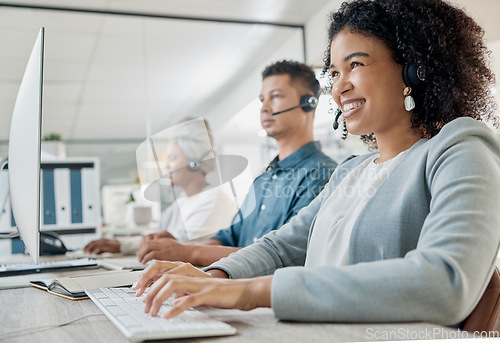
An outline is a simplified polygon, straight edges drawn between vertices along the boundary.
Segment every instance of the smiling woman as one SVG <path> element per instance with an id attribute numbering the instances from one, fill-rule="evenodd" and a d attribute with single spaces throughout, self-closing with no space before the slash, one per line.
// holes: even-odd
<path id="1" fill-rule="evenodd" d="M 146 297 L 147 310 L 154 315 L 162 301 L 174 293 L 183 295 L 165 317 L 170 317 L 192 306 L 204 304 L 220 307 L 248 309 L 258 306 L 271 306 L 276 316 L 285 320 L 329 322 L 396 322 L 423 321 L 459 327 L 479 301 L 493 272 L 500 239 L 500 142 L 482 120 L 490 119 L 493 125 L 499 124 L 492 111 L 494 106 L 487 90 L 494 78 L 486 65 L 481 28 L 462 11 L 441 0 L 355 0 L 341 4 L 341 8 L 332 14 L 325 68 L 332 76 L 332 96 L 343 111 L 348 130 L 355 134 L 370 135 L 378 147 L 378 152 L 348 159 L 337 168 L 322 193 L 287 224 L 263 237 L 255 243 L 213 264 L 202 272 L 189 265 L 159 262 L 149 267 L 135 285 L 140 295 L 151 282 L 155 281 Z M 405 98 L 414 98 L 415 107 L 405 106 Z M 245 280 L 211 280 L 206 277 L 232 278 Z"/>
<path id="2" fill-rule="evenodd" d="M 403 67 L 392 59 L 392 53 L 383 42 L 367 35 L 355 32 L 348 27 L 341 30 L 332 41 L 330 50 L 335 52 L 331 59 L 330 73 L 332 77 L 332 97 L 342 111 L 349 132 L 358 135 L 367 135 L 373 132 L 376 136 L 381 155 L 380 162 L 390 159 L 400 152 L 408 148 L 421 138 L 422 134 L 413 130 L 408 113 L 405 109 L 403 100 L 395 102 L 395 99 L 403 99 L 403 91 L 405 87 L 402 75 Z M 383 144 L 392 146 L 396 144 L 401 145 L 396 149 L 392 148 L 388 151 L 382 148 Z M 393 141 L 403 139 L 400 143 Z"/>

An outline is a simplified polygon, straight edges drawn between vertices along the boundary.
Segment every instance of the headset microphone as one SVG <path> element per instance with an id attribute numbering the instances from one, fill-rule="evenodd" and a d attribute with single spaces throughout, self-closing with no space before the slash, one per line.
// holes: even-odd
<path id="1" fill-rule="evenodd" d="M 298 105 L 291 108 L 288 108 L 288 109 L 272 113 L 273 116 L 279 114 L 293 110 L 297 108 L 303 107 L 300 105 Z"/>
<path id="2" fill-rule="evenodd" d="M 306 113 L 314 110 L 317 107 L 318 103 L 318 99 L 314 96 L 308 94 L 303 96 L 302 96 L 300 100 L 300 104 L 296 106 L 280 111 L 272 113 L 271 115 L 275 115 L 293 110 L 302 107 Z"/>
<path id="3" fill-rule="evenodd" d="M 333 129 L 336 130 L 338 129 L 339 125 L 338 121 L 340 117 L 340 116 L 342 113 L 340 109 L 338 107 L 336 110 L 336 114 L 333 124 Z"/>

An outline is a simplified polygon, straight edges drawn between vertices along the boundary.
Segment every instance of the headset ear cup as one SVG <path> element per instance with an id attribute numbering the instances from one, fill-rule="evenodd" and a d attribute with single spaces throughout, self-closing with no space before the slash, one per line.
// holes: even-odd
<path id="1" fill-rule="evenodd" d="M 192 172 L 196 172 L 200 170 L 201 166 L 201 162 L 197 160 L 190 160 L 187 165 L 188 170 Z"/>
<path id="2" fill-rule="evenodd" d="M 417 63 L 413 62 L 410 64 L 405 64 L 403 71 L 403 79 L 406 85 L 412 88 L 417 88 L 423 85 L 424 81 L 420 75 L 419 77 L 419 66 Z"/>
<path id="3" fill-rule="evenodd" d="M 305 94 L 307 95 L 302 96 L 300 100 L 300 107 L 302 107 L 305 112 L 308 112 L 312 111 L 317 108 L 318 103 L 318 99 L 314 96 L 309 94 Z"/>
<path id="4" fill-rule="evenodd" d="M 201 168 L 203 159 L 213 152 L 213 148 L 212 148 L 203 153 L 198 159 L 193 159 L 189 160 L 187 165 L 187 169 L 192 172 L 196 172 L 200 170 Z"/>

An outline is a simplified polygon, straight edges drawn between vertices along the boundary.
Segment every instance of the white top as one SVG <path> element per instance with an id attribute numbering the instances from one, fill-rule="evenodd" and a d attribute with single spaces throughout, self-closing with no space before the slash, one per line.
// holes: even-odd
<path id="1" fill-rule="evenodd" d="M 227 195 L 230 190 L 229 185 L 225 184 L 212 188 L 207 187 L 199 193 L 189 197 L 188 196 L 180 197 L 167 208 L 163 211 L 160 225 L 156 231 L 157 232 L 164 230 L 170 232 L 178 241 L 199 240 L 211 237 L 217 231 L 227 227 L 231 224 L 232 220 L 238 209 L 234 199 Z M 135 254 L 139 248 L 141 237 L 120 237 L 117 238 L 121 245 L 120 249 L 122 254 Z"/>
<path id="2" fill-rule="evenodd" d="M 325 202 L 319 211 L 314 225 L 306 255 L 305 267 L 312 268 L 326 265 L 333 266 L 342 266 L 348 264 L 349 246 L 350 237 L 354 224 L 365 205 L 402 158 L 407 151 L 403 151 L 392 159 L 381 163 L 374 162 L 378 155 L 363 162 L 349 173 Z"/>
<path id="3" fill-rule="evenodd" d="M 195 240 L 210 237 L 219 230 L 228 227 L 237 211 L 237 207 L 234 200 L 229 197 L 222 189 L 225 185 L 212 188 L 206 188 L 201 192 L 194 195 L 181 197 L 164 211 L 159 229 L 168 231 L 179 241 Z"/>

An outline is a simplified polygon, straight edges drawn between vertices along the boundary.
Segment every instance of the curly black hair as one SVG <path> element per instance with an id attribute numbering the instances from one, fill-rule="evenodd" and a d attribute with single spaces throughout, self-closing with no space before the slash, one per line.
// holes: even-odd
<path id="1" fill-rule="evenodd" d="M 303 87 L 304 89 L 312 91 L 314 96 L 318 99 L 320 92 L 320 85 L 312 68 L 303 63 L 287 60 L 283 60 L 274 63 L 266 67 L 262 73 L 262 80 L 270 76 L 280 74 L 286 74 L 290 75 L 291 81 L 292 83 L 296 83 Z"/>
<path id="2" fill-rule="evenodd" d="M 331 14 L 328 35 L 328 46 L 325 53 L 323 73 L 327 75 L 331 63 L 330 46 L 332 41 L 339 32 L 345 28 L 369 36 L 373 36 L 383 41 L 392 52 L 395 62 L 402 65 L 416 63 L 420 66 L 425 76 L 425 82 L 422 87 L 412 92 L 416 105 L 411 121 L 413 128 L 422 128 L 426 137 L 434 137 L 445 124 L 459 117 L 471 117 L 478 120 L 489 121 L 498 129 L 499 123 L 498 117 L 494 114 L 496 107 L 490 88 L 495 81 L 495 76 L 488 66 L 488 58 L 490 54 L 483 41 L 484 31 L 475 21 L 462 10 L 451 5 L 443 0 L 354 0 L 342 4 L 339 10 Z M 361 137 L 366 143 L 375 143 L 373 135 Z"/>

